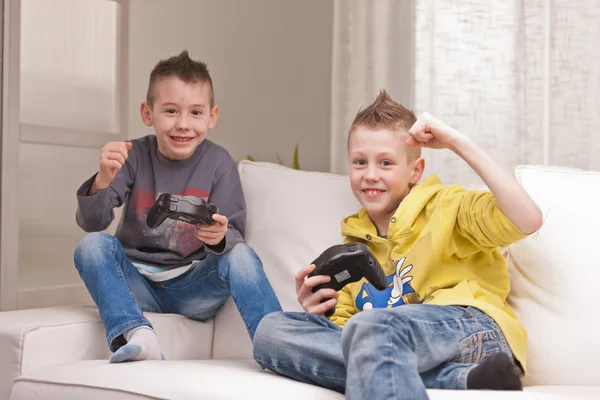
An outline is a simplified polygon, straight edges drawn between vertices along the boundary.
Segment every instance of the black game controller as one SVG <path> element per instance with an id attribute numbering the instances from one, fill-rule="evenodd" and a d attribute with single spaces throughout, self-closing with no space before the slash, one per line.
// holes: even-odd
<path id="1" fill-rule="evenodd" d="M 183 221 L 192 224 L 200 224 L 211 225 L 217 222 L 212 218 L 213 214 L 218 213 L 218 209 L 213 205 L 196 196 L 183 196 L 166 193 L 162 193 L 157 199 L 149 211 L 146 222 L 151 229 L 159 226 L 168 218 Z"/>
<path id="2" fill-rule="evenodd" d="M 331 288 L 338 291 L 348 284 L 354 282 L 358 281 L 364 277 L 372 284 L 374 288 L 380 291 L 385 290 L 388 286 L 387 278 L 381 266 L 365 244 L 358 242 L 354 242 L 346 244 L 333 246 L 324 251 L 319 257 L 312 262 L 317 267 L 307 276 L 327 275 L 331 277 L 331 281 L 315 286 L 311 292 L 315 292 L 322 288 Z M 335 307 L 325 312 L 325 316 L 329 317 L 334 314 Z M 330 299 L 322 299 L 322 303 Z"/>

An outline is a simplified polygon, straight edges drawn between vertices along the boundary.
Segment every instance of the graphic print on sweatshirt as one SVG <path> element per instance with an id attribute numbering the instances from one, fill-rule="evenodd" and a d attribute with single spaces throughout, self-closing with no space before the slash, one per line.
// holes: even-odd
<path id="1" fill-rule="evenodd" d="M 167 218 L 162 224 L 155 228 L 149 228 L 146 223 L 147 216 L 156 199 L 163 193 L 161 191 L 155 194 L 152 190 L 135 189 L 132 194 L 131 200 L 136 211 L 137 221 L 142 230 L 144 237 L 157 248 L 166 249 L 185 257 L 199 250 L 204 244 L 195 237 L 196 228 L 195 225 L 180 221 Z M 207 202 L 210 193 L 202 189 L 194 188 L 187 188 L 180 192 L 175 192 L 171 194 L 186 196 L 193 196 L 201 198 Z"/>
<path id="2" fill-rule="evenodd" d="M 405 258 L 403 256 L 400 260 L 392 261 L 395 267 L 395 272 L 387 277 L 388 286 L 384 291 L 379 291 L 372 286 L 372 284 L 365 282 L 358 293 L 355 300 L 356 307 L 361 311 L 376 308 L 391 308 L 406 304 L 418 302 L 416 293 L 410 284 L 413 278 L 409 273 L 413 268 L 412 264 L 404 266 Z"/>

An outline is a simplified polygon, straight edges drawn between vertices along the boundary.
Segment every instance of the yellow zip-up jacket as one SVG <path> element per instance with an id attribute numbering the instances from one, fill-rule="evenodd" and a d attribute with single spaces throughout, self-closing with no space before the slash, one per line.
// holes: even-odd
<path id="1" fill-rule="evenodd" d="M 377 230 L 364 209 L 342 221 L 342 234 L 346 237 L 345 242 L 362 242 L 366 244 L 385 270 L 390 287 L 384 291 L 377 291 L 365 279 L 345 286 L 340 292 L 337 306 L 331 321 L 342 327 L 352 315 L 364 309 L 394 307 L 410 303 L 471 306 L 479 309 L 494 319 L 501 329 L 514 355 L 526 371 L 526 357 L 527 333 L 505 301 L 510 289 L 507 266 L 499 248 L 504 247 L 526 236 L 505 216 L 498 206 L 495 197 L 488 191 L 469 191 L 457 185 L 449 186 L 443 185 L 437 176 L 432 175 L 413 188 L 401 203 L 390 222 L 387 238 L 378 237 Z"/>

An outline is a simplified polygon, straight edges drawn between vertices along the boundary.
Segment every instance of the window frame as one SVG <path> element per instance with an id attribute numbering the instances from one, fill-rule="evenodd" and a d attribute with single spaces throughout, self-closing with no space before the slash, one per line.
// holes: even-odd
<path id="1" fill-rule="evenodd" d="M 17 309 L 18 267 L 18 243 L 19 239 L 18 200 L 14 193 L 18 193 L 19 143 L 19 70 L 20 65 L 18 55 L 20 20 L 20 0 L 0 0 L 1 5 L 0 14 L 1 37 L 3 46 L 2 53 L 2 106 L 1 125 L 2 129 L 1 150 L 0 235 L 0 311 L 13 310 Z"/>
<path id="2" fill-rule="evenodd" d="M 97 1 L 110 1 L 118 4 L 117 19 L 117 31 L 116 36 L 117 40 L 116 53 L 116 114 L 118 129 L 118 133 L 87 129 L 79 129 L 37 124 L 21 123 L 19 120 L 20 130 L 19 138 L 21 142 L 25 143 L 58 145 L 75 147 L 100 148 L 109 141 L 123 141 L 128 138 L 127 131 L 128 124 L 127 115 L 128 83 L 126 77 L 128 69 L 127 61 L 128 47 L 129 0 L 94 0 Z M 16 32 L 19 45 L 17 56 L 20 60 L 20 25 Z M 22 0 L 8 0 L 13 3 L 19 3 L 19 9 Z M 17 21 L 21 21 L 20 11 Z"/>

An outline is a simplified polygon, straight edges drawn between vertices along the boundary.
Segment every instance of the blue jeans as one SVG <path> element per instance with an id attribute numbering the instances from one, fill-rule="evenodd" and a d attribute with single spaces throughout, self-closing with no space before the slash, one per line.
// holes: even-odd
<path id="1" fill-rule="evenodd" d="M 343 330 L 325 318 L 305 313 L 281 312 L 268 315 L 259 324 L 254 340 L 254 358 L 264 368 L 299 381 L 318 385 L 344 393 L 348 399 L 427 399 L 426 388 L 449 389 L 466 389 L 467 374 L 483 359 L 496 352 L 505 352 L 512 358 L 512 353 L 500 329 L 492 319 L 477 309 L 469 307 L 414 304 L 391 308 L 362 311 L 348 320 Z"/>
<path id="2" fill-rule="evenodd" d="M 128 259 L 120 242 L 114 237 L 105 233 L 91 233 L 81 239 L 75 251 L 74 260 L 77 269 L 98 308 L 100 316 L 106 330 L 106 336 L 111 352 L 126 344 L 122 334 L 131 328 L 143 325 L 152 326 L 144 316 L 143 311 L 180 314 L 195 320 L 203 321 L 213 317 L 227 299 L 231 295 L 245 323 L 251 340 L 261 319 L 266 315 L 275 311 L 281 311 L 281 306 L 264 272 L 261 261 L 251 248 L 240 242 L 224 255 L 208 254 L 205 259 L 194 263 L 190 269 L 181 275 L 163 282 L 154 282 L 146 279 Z"/>

